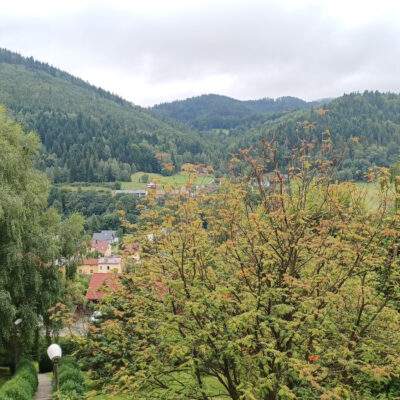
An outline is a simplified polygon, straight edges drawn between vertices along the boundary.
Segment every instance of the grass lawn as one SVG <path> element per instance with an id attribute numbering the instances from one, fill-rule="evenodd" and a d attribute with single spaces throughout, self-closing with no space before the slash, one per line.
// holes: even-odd
<path id="1" fill-rule="evenodd" d="M 175 188 L 181 186 L 187 182 L 187 174 L 182 172 L 174 175 L 165 177 L 160 174 L 140 172 L 137 172 L 131 176 L 131 182 L 121 182 L 121 189 L 126 190 L 130 189 L 134 190 L 139 189 L 146 189 L 147 185 L 148 184 L 140 182 L 140 178 L 145 174 L 149 176 L 149 181 L 153 182 L 158 184 L 160 189 L 164 189 L 167 184 L 171 184 Z M 196 179 L 195 184 L 200 186 L 208 184 L 213 183 L 214 179 L 213 177 L 205 176 L 200 176 Z"/>
<path id="2" fill-rule="evenodd" d="M 11 378 L 10 372 L 8 367 L 0 367 L 0 387 L 8 380 Z"/>
<path id="3" fill-rule="evenodd" d="M 365 197 L 367 209 L 370 211 L 375 211 L 377 210 L 379 206 L 380 190 L 379 184 L 376 182 L 369 182 L 371 183 L 363 182 L 357 182 L 356 185 L 360 190 L 365 191 Z"/>

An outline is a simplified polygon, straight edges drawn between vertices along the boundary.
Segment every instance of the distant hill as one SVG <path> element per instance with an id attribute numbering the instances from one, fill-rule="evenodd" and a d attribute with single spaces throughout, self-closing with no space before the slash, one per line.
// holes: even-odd
<path id="1" fill-rule="evenodd" d="M 302 138 L 299 122 L 307 121 L 315 127 L 307 133 L 315 142 L 314 155 L 318 156 L 322 141 L 322 132 L 329 130 L 332 141 L 332 155 L 340 168 L 338 179 L 361 179 L 368 168 L 375 166 L 390 166 L 397 162 L 400 154 L 400 95 L 392 93 L 367 92 L 347 94 L 334 100 L 329 99 L 308 103 L 295 97 L 241 101 L 224 96 L 206 95 L 144 109 L 130 103 L 115 95 L 49 65 L 0 48 L 0 103 L 4 103 L 11 114 L 27 129 L 34 130 L 40 135 L 43 145 L 38 165 L 55 183 L 70 182 L 108 182 L 129 180 L 131 173 L 138 171 L 167 173 L 162 164 L 169 161 L 178 169 L 185 162 L 202 163 L 213 166 L 218 175 L 227 173 L 231 154 L 249 146 L 260 147 L 260 138 L 271 138 L 280 143 L 279 161 L 284 166 L 294 147 L 298 146 Z M 321 115 L 319 108 L 328 110 Z"/>
<path id="2" fill-rule="evenodd" d="M 119 97 L 49 65 L 0 48 L 0 103 L 5 104 L 11 115 L 24 125 L 26 129 L 34 130 L 39 134 L 44 146 L 42 161 L 40 165 L 54 182 L 77 181 L 105 181 L 128 180 L 131 173 L 140 170 L 151 172 L 160 172 L 162 167 L 160 159 L 153 157 L 160 152 L 168 153 L 168 161 L 172 161 L 177 165 L 187 162 L 210 162 L 207 155 L 207 143 L 190 129 L 178 122 L 166 122 L 142 108 L 135 106 Z"/>
<path id="3" fill-rule="evenodd" d="M 306 109 L 328 102 L 330 99 L 308 102 L 298 98 L 288 96 L 275 99 L 267 98 L 256 100 L 241 101 L 225 96 L 213 94 L 208 94 L 183 100 L 160 104 L 150 108 L 154 113 L 186 123 L 194 129 L 200 130 L 221 129 L 230 129 L 236 127 L 245 120 L 247 121 L 257 119 L 261 114 Z"/>
<path id="4" fill-rule="evenodd" d="M 229 139 L 225 141 L 227 151 L 232 152 L 236 149 L 259 145 L 261 137 L 274 139 L 280 143 L 280 163 L 284 166 L 286 158 L 292 154 L 292 149 L 298 147 L 302 139 L 315 140 L 315 156 L 318 157 L 322 140 L 322 133 L 329 129 L 332 145 L 332 150 L 330 155 L 338 164 L 339 169 L 338 178 L 342 180 L 362 180 L 370 167 L 379 166 L 389 167 L 398 161 L 400 153 L 400 94 L 367 91 L 361 94 L 354 93 L 341 96 L 323 107 L 326 111 L 321 114 L 317 108 L 282 114 L 278 116 L 266 116 L 249 126 L 239 126 L 229 131 Z M 313 124 L 314 128 L 304 133 L 300 127 L 303 120 Z M 220 136 L 221 139 L 226 138 L 225 134 Z"/>

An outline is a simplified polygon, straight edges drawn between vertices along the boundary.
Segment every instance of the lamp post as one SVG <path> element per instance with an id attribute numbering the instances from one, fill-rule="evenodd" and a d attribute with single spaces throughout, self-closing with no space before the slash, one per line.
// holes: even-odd
<path id="1" fill-rule="evenodd" d="M 60 346 L 57 344 L 52 344 L 47 348 L 47 353 L 50 359 L 53 363 L 53 369 L 55 381 L 55 389 L 57 393 L 59 389 L 58 372 L 58 362 L 59 358 L 61 358 L 62 354 L 62 350 Z"/>
<path id="2" fill-rule="evenodd" d="M 15 372 L 17 371 L 18 363 L 18 332 L 17 330 L 18 326 L 22 321 L 21 317 L 20 319 L 19 317 L 18 319 L 14 321 L 15 328 L 14 337 L 14 357 L 15 355 L 14 364 Z"/>

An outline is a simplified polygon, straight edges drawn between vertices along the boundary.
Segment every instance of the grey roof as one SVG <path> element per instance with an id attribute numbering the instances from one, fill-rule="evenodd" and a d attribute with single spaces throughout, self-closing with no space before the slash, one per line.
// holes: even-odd
<path id="1" fill-rule="evenodd" d="M 118 264 L 120 263 L 122 258 L 120 257 L 102 257 L 98 259 L 98 264 Z"/>
<path id="2" fill-rule="evenodd" d="M 115 194 L 132 194 L 136 195 L 145 196 L 147 195 L 147 191 L 145 190 L 117 190 L 116 189 Z"/>
<path id="3" fill-rule="evenodd" d="M 98 232 L 93 234 L 93 240 L 101 241 L 105 242 L 109 242 L 114 241 L 117 237 L 117 232 L 113 230 L 104 230 L 106 231 L 101 231 L 99 234 Z"/>

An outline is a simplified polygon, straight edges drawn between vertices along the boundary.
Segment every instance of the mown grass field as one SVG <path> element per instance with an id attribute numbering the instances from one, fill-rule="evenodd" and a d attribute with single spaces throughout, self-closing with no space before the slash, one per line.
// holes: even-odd
<path id="1" fill-rule="evenodd" d="M 378 183 L 376 182 L 369 182 L 371 183 L 363 182 L 358 182 L 354 184 L 358 187 L 356 188 L 360 189 L 365 195 L 365 199 L 366 205 L 368 210 L 372 211 L 376 211 L 378 209 L 380 202 L 380 187 Z M 394 192 L 392 188 L 392 193 L 394 196 Z"/>
<path id="2" fill-rule="evenodd" d="M 130 189 L 134 190 L 137 189 L 146 189 L 147 185 L 146 183 L 141 182 L 141 177 L 144 175 L 149 175 L 149 180 L 147 181 L 156 183 L 161 190 L 165 188 L 169 184 L 171 184 L 173 188 L 179 187 L 186 183 L 188 178 L 187 174 L 182 172 L 174 175 L 165 177 L 160 174 L 150 173 L 138 172 L 131 175 L 131 182 L 121 182 L 121 189 L 127 190 Z M 214 179 L 213 177 L 205 176 L 199 176 L 193 184 L 201 186 L 208 184 L 213 183 Z"/>
<path id="3" fill-rule="evenodd" d="M 138 172 L 131 175 L 131 182 L 120 182 L 122 190 L 128 190 L 147 189 L 147 183 L 140 182 L 143 175 L 148 175 L 148 182 L 153 182 L 157 184 L 158 189 L 163 190 L 170 184 L 174 188 L 180 187 L 186 183 L 188 179 L 187 174 L 183 172 L 166 177 L 155 173 Z M 62 184 L 55 185 L 60 189 L 65 189 L 70 191 L 87 190 L 103 191 L 114 192 L 114 190 L 109 187 L 102 186 L 101 183 L 95 185 L 83 182 L 80 185 Z M 214 182 L 214 178 L 211 176 L 199 176 L 193 184 L 201 186 L 212 183 Z M 109 185 L 109 183 L 105 185 Z"/>

